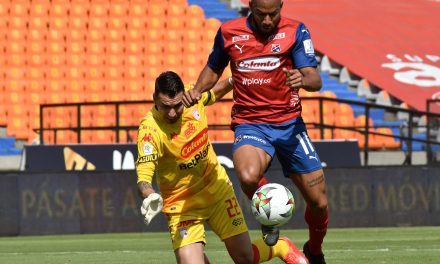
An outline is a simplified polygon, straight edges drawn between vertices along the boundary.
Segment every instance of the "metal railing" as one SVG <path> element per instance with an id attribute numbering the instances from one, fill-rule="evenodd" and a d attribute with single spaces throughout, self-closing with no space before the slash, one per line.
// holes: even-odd
<path id="1" fill-rule="evenodd" d="M 440 133 L 440 114 L 430 112 L 430 104 L 434 102 L 438 103 L 440 100 L 429 100 L 427 104 L 427 111 L 420 111 L 392 106 L 387 106 L 370 103 L 351 100 L 322 97 L 305 97 L 300 100 L 307 101 L 317 100 L 319 104 L 319 122 L 309 122 L 305 119 L 306 125 L 311 126 L 320 130 L 320 138 L 324 140 L 324 133 L 325 129 L 329 129 L 333 132 L 335 129 L 348 130 L 363 134 L 364 138 L 364 144 L 363 148 L 364 158 L 364 164 L 368 166 L 369 146 L 369 135 L 377 135 L 397 139 L 407 144 L 407 150 L 403 164 L 412 165 L 412 142 L 420 142 L 426 145 L 427 162 L 430 163 L 434 160 L 431 146 L 440 144 L 437 140 L 431 140 L 432 123 L 436 124 L 437 133 Z M 115 133 L 115 143 L 120 143 L 120 131 L 127 133 L 128 142 L 131 142 L 129 136 L 129 131 L 138 130 L 138 124 L 128 125 L 120 125 L 121 121 L 120 110 L 122 105 L 140 105 L 145 108 L 146 106 L 154 103 L 150 100 L 142 100 L 138 101 L 125 101 L 103 102 L 78 103 L 56 104 L 46 104 L 40 105 L 40 128 L 34 130 L 40 134 L 40 144 L 44 144 L 44 133 L 54 133 L 54 143 L 57 144 L 57 132 L 64 130 L 72 131 L 76 132 L 77 138 L 77 143 L 81 143 L 81 131 L 92 130 L 113 130 Z M 325 101 L 361 106 L 365 109 L 365 126 L 361 127 L 340 126 L 331 124 L 326 124 L 325 120 L 324 105 Z M 382 109 L 390 113 L 404 113 L 408 115 L 408 122 L 403 126 L 398 126 L 401 132 L 400 135 L 393 135 L 370 131 L 370 127 L 369 120 L 372 109 Z M 88 106 L 97 106 L 99 105 L 109 105 L 114 107 L 115 115 L 115 125 L 111 126 L 81 126 L 82 108 Z M 60 127 L 44 127 L 44 113 L 46 109 L 58 107 L 76 107 L 76 126 Z M 414 118 L 426 116 L 427 124 L 425 125 L 426 133 L 426 139 L 413 138 L 413 130 L 421 127 L 415 124 Z M 214 130 L 226 130 L 230 128 L 228 124 L 216 124 L 211 121 L 209 127 Z M 396 128 L 388 126 L 374 126 L 375 128 L 383 127 Z M 223 100 L 230 103 L 231 99 Z"/>

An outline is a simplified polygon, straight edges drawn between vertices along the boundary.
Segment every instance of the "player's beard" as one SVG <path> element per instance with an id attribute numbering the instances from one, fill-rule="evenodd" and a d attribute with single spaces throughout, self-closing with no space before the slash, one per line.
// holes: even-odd
<path id="1" fill-rule="evenodd" d="M 259 35 L 266 38 L 272 35 L 276 32 L 278 27 L 279 21 L 275 24 L 274 25 L 272 28 L 268 29 L 267 30 L 262 27 L 262 25 L 258 25 L 258 23 L 252 18 L 253 19 L 254 29 L 258 35 Z"/>

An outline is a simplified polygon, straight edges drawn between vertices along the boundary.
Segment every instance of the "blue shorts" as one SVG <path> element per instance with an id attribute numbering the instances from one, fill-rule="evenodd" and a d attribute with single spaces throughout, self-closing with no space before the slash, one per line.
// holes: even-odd
<path id="1" fill-rule="evenodd" d="M 320 159 L 309 137 L 304 123 L 301 117 L 298 117 L 282 124 L 259 124 L 251 123 L 235 125 L 235 140 L 233 146 L 233 153 L 242 145 L 251 145 L 259 148 L 263 150 L 273 158 L 275 152 L 281 164 L 285 178 L 292 173 L 297 173 L 302 174 L 312 172 L 322 168 Z"/>

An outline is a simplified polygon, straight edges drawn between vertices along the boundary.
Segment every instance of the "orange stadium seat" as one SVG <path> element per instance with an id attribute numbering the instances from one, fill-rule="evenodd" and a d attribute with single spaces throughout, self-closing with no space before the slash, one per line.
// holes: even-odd
<path id="1" fill-rule="evenodd" d="M 128 25 L 128 27 L 126 35 L 126 42 L 131 43 L 133 42 L 141 44 L 145 39 L 145 35 L 144 30 L 141 26 L 137 27 L 134 27 L 130 25 Z M 134 20 L 129 20 L 132 21 Z"/>
<path id="2" fill-rule="evenodd" d="M 103 17 L 103 18 L 108 16 L 108 14 L 110 3 L 106 1 L 91 1 L 90 3 L 89 16 L 92 17 Z"/>
<path id="3" fill-rule="evenodd" d="M 216 18 L 209 18 L 205 20 L 204 19 L 203 27 L 204 25 L 204 29 L 210 30 L 214 30 L 217 31 L 221 25 L 221 21 Z"/>
<path id="4" fill-rule="evenodd" d="M 148 27 L 145 35 L 148 40 L 148 42 L 159 43 L 163 41 L 164 34 L 162 29 L 152 28 Z"/>
<path id="5" fill-rule="evenodd" d="M 123 18 L 127 17 L 129 5 L 128 1 L 112 1 L 109 7 L 109 17 L 111 18 L 118 17 Z"/>
<path id="6" fill-rule="evenodd" d="M 184 10 L 186 11 L 185 14 L 187 18 L 199 18 L 203 22 L 204 17 L 205 19 L 204 11 L 200 6 L 196 5 L 190 5 Z"/>
<path id="7" fill-rule="evenodd" d="M 148 15 L 148 8 L 147 1 L 130 1 L 128 9 L 128 16 L 131 18 L 135 17 L 138 18 L 146 18 Z"/>
<path id="8" fill-rule="evenodd" d="M 72 0 L 74 1 L 70 1 L 70 16 L 73 17 L 77 18 L 82 17 L 86 17 L 89 9 L 90 7 L 90 2 L 88 1 L 82 1 Z"/>
<path id="9" fill-rule="evenodd" d="M 156 1 L 158 2 L 151 3 L 151 1 L 148 5 L 148 9 L 147 10 L 149 18 L 156 17 L 161 18 L 165 16 L 166 14 L 167 5 L 166 1 Z"/>
<path id="10" fill-rule="evenodd" d="M 374 137 L 374 141 L 378 141 L 379 143 L 379 148 L 388 149 L 399 149 L 401 146 L 400 142 L 395 140 L 394 138 L 390 137 L 383 136 L 379 135 L 375 135 Z M 389 128 L 377 128 L 376 132 L 381 133 L 387 135 L 393 135 L 392 130 Z"/>
<path id="11" fill-rule="evenodd" d="M 184 43 L 182 43 L 182 41 L 168 41 L 163 44 L 163 54 L 167 55 L 171 54 L 178 55 L 182 55 L 184 48 Z"/>
<path id="12" fill-rule="evenodd" d="M 171 18 L 177 18 L 181 20 L 183 23 L 182 18 L 185 14 L 185 5 L 177 3 L 170 3 L 167 8 L 166 11 L 167 20 Z"/>
<path id="13" fill-rule="evenodd" d="M 58 30 L 67 28 L 68 22 L 69 22 L 69 18 L 66 16 L 50 16 L 48 25 L 50 29 L 58 29 Z"/>
<path id="14" fill-rule="evenodd" d="M 87 16 L 73 16 L 69 17 L 69 28 L 74 29 L 86 31 L 88 26 L 88 21 Z"/>
<path id="15" fill-rule="evenodd" d="M 187 0 L 168 0 L 169 5 L 176 5 L 182 7 L 184 7 L 188 5 L 188 4 Z"/>
<path id="16" fill-rule="evenodd" d="M 65 1 L 52 1 L 51 6 L 50 12 L 50 16 L 65 17 L 66 17 L 69 15 L 70 11 L 70 4 L 66 4 Z"/>

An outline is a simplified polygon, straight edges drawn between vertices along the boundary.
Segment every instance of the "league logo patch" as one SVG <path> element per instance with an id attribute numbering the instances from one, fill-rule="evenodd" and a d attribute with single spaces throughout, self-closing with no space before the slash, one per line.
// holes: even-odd
<path id="1" fill-rule="evenodd" d="M 240 135 L 236 137 L 234 141 L 234 145 L 235 144 L 239 143 L 242 139 L 242 136 Z"/>
<path id="2" fill-rule="evenodd" d="M 272 46 L 271 50 L 273 53 L 277 53 L 281 52 L 281 45 L 279 44 L 272 44 Z"/>
<path id="3" fill-rule="evenodd" d="M 150 155 L 152 154 L 154 149 L 153 145 L 149 144 L 151 143 L 146 142 L 145 144 L 144 142 L 143 151 L 145 155 Z"/>
<path id="4" fill-rule="evenodd" d="M 303 43 L 304 48 L 305 52 L 307 55 L 311 55 L 314 56 L 314 50 L 313 45 L 311 39 L 306 39 L 308 40 L 304 40 Z"/>

